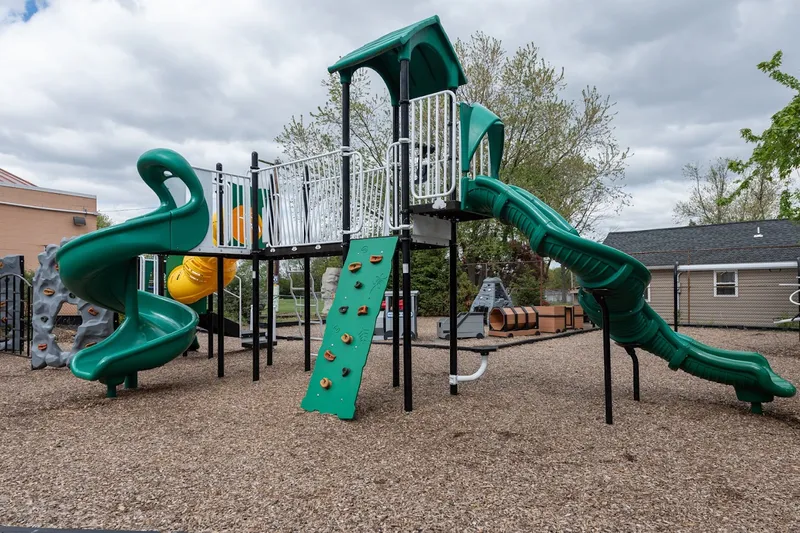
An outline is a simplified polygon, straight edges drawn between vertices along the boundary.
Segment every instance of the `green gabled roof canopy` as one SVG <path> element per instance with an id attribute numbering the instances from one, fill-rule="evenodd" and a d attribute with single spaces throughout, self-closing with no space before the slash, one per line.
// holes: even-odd
<path id="1" fill-rule="evenodd" d="M 400 60 L 409 59 L 410 87 L 410 98 L 417 98 L 448 89 L 454 89 L 467 83 L 466 77 L 454 49 L 441 24 L 438 16 L 433 16 L 388 34 L 367 44 L 348 54 L 327 69 L 331 73 L 339 72 L 343 83 L 349 81 L 355 71 L 363 67 L 369 67 L 378 73 L 384 81 L 390 93 L 393 105 L 399 102 L 400 71 Z"/>

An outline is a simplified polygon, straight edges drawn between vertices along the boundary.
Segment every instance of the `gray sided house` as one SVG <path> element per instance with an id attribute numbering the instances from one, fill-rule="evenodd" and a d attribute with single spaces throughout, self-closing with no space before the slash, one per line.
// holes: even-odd
<path id="1" fill-rule="evenodd" d="M 765 220 L 748 222 L 692 226 L 625 232 L 610 232 L 603 243 L 618 249 L 641 261 L 650 271 L 653 279 L 645 292 L 645 299 L 668 323 L 673 324 L 673 285 L 674 265 L 678 263 L 679 325 L 757 327 L 786 327 L 794 324 L 777 325 L 775 321 L 794 317 L 800 310 L 788 300 L 798 282 L 800 250 L 800 224 L 785 220 Z"/>

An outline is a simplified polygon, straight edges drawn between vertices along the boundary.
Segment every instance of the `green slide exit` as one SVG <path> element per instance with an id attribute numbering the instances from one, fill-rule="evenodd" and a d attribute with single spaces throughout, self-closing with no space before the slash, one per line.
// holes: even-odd
<path id="1" fill-rule="evenodd" d="M 199 244 L 206 235 L 210 219 L 201 184 L 187 161 L 173 150 L 155 149 L 142 154 L 137 164 L 138 173 L 160 199 L 160 206 L 153 212 L 83 236 L 66 244 L 57 253 L 60 275 L 66 287 L 77 296 L 92 303 L 125 315 L 125 320 L 113 334 L 101 342 L 74 354 L 69 369 L 79 378 L 106 383 L 109 396 L 114 396 L 118 385 L 124 382 L 131 387 L 137 386 L 138 371 L 151 369 L 165 364 L 184 352 L 194 340 L 198 316 L 194 310 L 174 300 L 137 290 L 137 256 L 147 253 L 176 253 L 187 252 Z M 177 206 L 164 182 L 171 178 L 183 181 L 192 196 L 185 205 Z"/>
<path id="2" fill-rule="evenodd" d="M 392 259 L 397 243 L 397 236 L 352 240 L 344 263 L 332 306 L 329 312 L 323 337 L 309 385 L 301 406 L 305 410 L 337 415 L 341 419 L 352 419 L 355 414 L 357 395 L 361 384 L 362 374 L 371 346 L 376 321 L 391 269 Z"/>
<path id="3" fill-rule="evenodd" d="M 591 293 L 592 289 L 608 289 L 606 300 L 609 309 L 610 335 L 616 342 L 633 344 L 666 360 L 672 370 L 681 369 L 700 378 L 733 386 L 739 399 L 753 403 L 753 411 L 759 411 L 761 402 L 771 402 L 775 396 L 790 397 L 796 393 L 795 387 L 772 370 L 767 360 L 759 353 L 724 350 L 705 345 L 687 336 L 675 332 L 644 300 L 643 293 L 650 280 L 650 273 L 642 263 L 618 250 L 580 237 L 577 231 L 551 208 L 527 191 L 503 183 L 496 179 L 481 176 L 474 179 L 461 178 L 462 209 L 493 216 L 520 229 L 530 240 L 532 248 L 541 255 L 554 258 L 574 272 L 580 282 L 579 301 L 594 324 L 602 324 L 601 308 Z"/>

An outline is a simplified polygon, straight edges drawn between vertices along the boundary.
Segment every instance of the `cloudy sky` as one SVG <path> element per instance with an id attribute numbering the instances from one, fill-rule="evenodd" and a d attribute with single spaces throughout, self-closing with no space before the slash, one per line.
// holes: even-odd
<path id="1" fill-rule="evenodd" d="M 740 127 L 762 129 L 791 96 L 754 67 L 782 48 L 785 71 L 800 72 L 800 44 L 795 33 L 800 24 L 800 3 L 796 0 L 501 0 L 325 0 L 0 0 L 0 167 L 45 187 L 97 194 L 99 207 L 119 222 L 156 205 L 156 198 L 137 177 L 134 166 L 139 154 L 153 147 L 174 148 L 199 167 L 222 161 L 230 171 L 244 172 L 254 149 L 267 158 L 278 155 L 273 139 L 292 115 L 305 113 L 324 101 L 320 82 L 327 66 L 352 49 L 384 33 L 433 14 L 439 15 L 451 39 L 466 38 L 477 29 L 502 39 L 509 50 L 533 40 L 549 63 L 565 68 L 567 81 L 575 94 L 588 83 L 617 102 L 616 133 L 620 143 L 633 151 L 625 181 L 632 200 L 619 217 L 604 221 L 601 231 L 672 226 L 671 206 L 688 194 L 679 170 L 686 162 L 705 162 L 715 157 L 744 155 L 748 150 L 738 137 Z"/>

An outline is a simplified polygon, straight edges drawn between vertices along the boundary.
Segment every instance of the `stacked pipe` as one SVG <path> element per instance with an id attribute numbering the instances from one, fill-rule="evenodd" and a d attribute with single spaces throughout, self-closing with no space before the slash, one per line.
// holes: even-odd
<path id="1" fill-rule="evenodd" d="M 510 337 L 516 335 L 538 335 L 538 313 L 535 307 L 527 306 L 493 308 L 489 314 L 489 334 L 495 336 Z"/>

